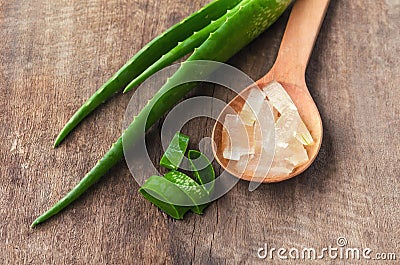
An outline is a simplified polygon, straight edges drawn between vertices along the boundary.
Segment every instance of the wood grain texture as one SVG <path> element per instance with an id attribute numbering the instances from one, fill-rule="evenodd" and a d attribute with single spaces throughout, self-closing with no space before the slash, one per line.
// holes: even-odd
<path id="1" fill-rule="evenodd" d="M 324 138 L 319 156 L 311 167 L 300 176 L 282 183 L 262 186 L 253 192 L 247 191 L 247 182 L 240 182 L 226 195 L 211 205 L 203 216 L 188 214 L 184 221 L 173 221 L 148 204 L 137 192 L 138 188 L 123 161 L 78 201 L 57 217 L 33 230 L 28 227 L 32 220 L 64 195 L 97 161 L 120 134 L 123 115 L 131 94 L 117 95 L 84 121 L 58 149 L 51 149 L 55 136 L 76 109 L 131 56 L 156 35 L 208 2 L 204 0 L 193 1 L 177 0 L 154 1 L 140 0 L 34 1 L 4 1 L 0 3 L 0 140 L 0 261 L 5 264 L 264 264 L 280 264 L 279 260 L 258 260 L 256 251 L 266 243 L 273 247 L 322 247 L 333 245 L 339 236 L 345 236 L 352 247 L 368 247 L 377 252 L 397 252 L 400 260 L 400 199 L 399 140 L 400 30 L 398 1 L 390 0 L 381 1 L 343 0 L 332 1 L 307 70 L 308 86 L 320 110 L 324 126 Z M 229 62 L 255 79 L 260 78 L 272 66 L 288 16 L 287 12 L 280 20 Z M 183 131 L 192 136 L 192 147 L 205 136 L 210 136 L 213 123 L 206 119 L 198 119 L 186 125 Z M 191 95 L 211 95 L 228 100 L 230 96 L 221 88 L 202 85 Z M 150 151 L 155 161 L 162 155 L 155 144 Z M 291 260 L 285 264 L 308 264 L 312 262 Z M 158 141 L 157 130 L 148 135 Z M 365 264 L 354 261 L 341 261 L 345 264 Z M 379 262 L 375 264 L 396 264 L 396 262 Z M 325 259 L 315 264 L 328 264 Z"/>

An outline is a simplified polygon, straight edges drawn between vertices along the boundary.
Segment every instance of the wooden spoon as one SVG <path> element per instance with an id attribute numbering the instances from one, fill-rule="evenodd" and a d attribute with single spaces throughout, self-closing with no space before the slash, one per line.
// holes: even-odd
<path id="1" fill-rule="evenodd" d="M 227 110 L 231 108 L 238 113 L 242 108 L 245 101 L 243 100 L 251 87 L 246 88 L 229 103 L 221 113 L 213 129 L 212 138 L 214 141 L 213 149 L 214 155 L 220 165 L 231 174 L 242 179 L 254 182 L 262 182 L 269 183 L 282 181 L 297 176 L 309 167 L 316 157 L 320 148 L 323 134 L 322 123 L 319 112 L 310 94 L 305 81 L 305 72 L 315 41 L 329 4 L 329 0 L 297 0 L 292 9 L 289 19 L 281 44 L 277 58 L 271 70 L 263 77 L 256 82 L 259 87 L 263 88 L 272 81 L 278 81 L 285 89 L 292 99 L 298 110 L 300 115 L 310 132 L 315 142 L 313 145 L 306 147 L 309 158 L 308 162 L 294 169 L 292 173 L 287 176 L 278 176 L 262 178 L 254 178 L 251 174 L 237 172 L 237 171 L 228 160 L 223 157 L 222 136 L 222 131 L 223 127 L 221 123 L 227 113 L 233 113 Z"/>

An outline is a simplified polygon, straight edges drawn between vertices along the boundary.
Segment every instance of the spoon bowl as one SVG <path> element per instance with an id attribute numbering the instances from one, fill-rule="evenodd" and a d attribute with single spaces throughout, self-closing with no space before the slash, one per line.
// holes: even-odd
<path id="1" fill-rule="evenodd" d="M 231 100 L 221 113 L 213 128 L 212 137 L 214 141 L 213 150 L 214 155 L 218 163 L 231 174 L 244 180 L 258 182 L 270 183 L 283 181 L 299 175 L 309 167 L 315 159 L 319 151 L 321 145 L 323 132 L 322 121 L 318 110 L 305 84 L 301 87 L 297 85 L 287 83 L 275 79 L 281 84 L 289 95 L 296 106 L 301 117 L 311 134 L 314 140 L 314 144 L 309 146 L 305 146 L 309 158 L 308 162 L 294 169 L 293 172 L 288 175 L 260 178 L 256 178 L 245 171 L 244 173 L 238 172 L 229 160 L 223 157 L 222 133 L 223 127 L 222 121 L 225 119 L 226 114 L 231 113 L 233 109 L 236 113 L 239 113 L 245 103 L 245 99 L 251 87 L 246 88 L 241 93 Z M 261 88 L 273 81 L 273 79 L 269 79 L 268 75 L 255 83 Z"/>
<path id="2" fill-rule="evenodd" d="M 323 132 L 322 121 L 317 107 L 313 99 L 310 94 L 305 81 L 305 71 L 317 36 L 328 6 L 330 0 L 297 0 L 294 5 L 285 31 L 275 64 L 267 74 L 254 84 L 261 89 L 273 81 L 279 82 L 283 87 L 291 98 L 297 108 L 301 118 L 307 127 L 314 141 L 314 145 L 305 146 L 309 159 L 307 163 L 297 167 L 288 175 L 259 178 L 254 177 L 249 171 L 238 172 L 230 161 L 223 157 L 222 134 L 223 126 L 222 122 L 228 113 L 232 114 L 232 110 L 239 113 L 252 86 L 246 88 L 228 103 L 221 113 L 213 128 L 212 137 L 214 142 L 213 149 L 214 156 L 219 164 L 227 171 L 234 176 L 247 181 L 269 183 L 282 181 L 297 176 L 306 170 L 314 161 L 320 149 Z"/>

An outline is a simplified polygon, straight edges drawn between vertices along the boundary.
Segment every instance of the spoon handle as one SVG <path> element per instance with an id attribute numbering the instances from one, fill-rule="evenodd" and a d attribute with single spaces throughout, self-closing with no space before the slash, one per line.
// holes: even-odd
<path id="1" fill-rule="evenodd" d="M 327 9 L 330 0 L 296 0 L 291 12 L 275 63 L 272 69 L 273 78 L 286 81 L 293 84 L 301 85 L 305 84 L 305 72 L 312 50 Z"/>

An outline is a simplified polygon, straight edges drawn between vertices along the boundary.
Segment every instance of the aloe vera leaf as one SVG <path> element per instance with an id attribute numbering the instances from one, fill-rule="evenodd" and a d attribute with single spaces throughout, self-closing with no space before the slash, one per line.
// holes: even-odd
<path id="1" fill-rule="evenodd" d="M 200 30 L 193 33 L 194 34 L 181 42 L 167 53 L 165 54 L 158 60 L 150 66 L 126 86 L 123 92 L 125 93 L 131 90 L 135 87 L 140 84 L 150 76 L 153 74 L 187 54 L 194 51 L 194 49 L 200 46 L 209 36 L 213 32 L 219 28 L 226 20 L 231 14 L 232 16 L 239 6 L 233 8 L 231 12 L 228 12 L 217 20 L 213 21 L 207 26 Z"/>
<path id="2" fill-rule="evenodd" d="M 186 135 L 177 132 L 174 136 L 166 150 L 160 161 L 160 165 L 169 169 L 174 170 L 178 169 L 180 165 L 186 151 L 187 147 L 189 143 L 189 137 Z"/>
<path id="3" fill-rule="evenodd" d="M 41 216 L 40 216 L 32 223 L 32 227 L 46 220 L 66 207 L 112 168 L 123 156 L 123 149 L 122 138 L 127 136 L 132 142 L 139 140 L 143 135 L 143 126 L 147 130 L 192 89 L 197 85 L 194 83 L 187 83 L 171 89 L 169 82 L 174 78 L 180 78 L 187 73 L 186 67 L 181 67 L 154 96 L 140 112 L 128 127 L 120 138 L 115 142 L 111 148 L 103 157 L 67 195 Z M 211 59 L 223 61 L 228 59 L 243 47 L 249 43 L 278 18 L 289 5 L 291 1 L 287 0 L 250 0 L 239 9 L 231 19 L 228 20 L 205 41 L 190 57 L 191 60 L 200 59 Z M 234 40 L 238 42 L 233 44 Z"/>
<path id="4" fill-rule="evenodd" d="M 181 172 L 173 170 L 165 174 L 164 178 L 175 184 L 176 186 L 186 194 L 187 198 L 182 204 L 187 205 L 191 205 L 190 210 L 197 214 L 202 214 L 204 209 L 207 205 L 201 205 L 197 202 L 204 201 L 208 194 L 198 183 L 185 174 Z"/>
<path id="5" fill-rule="evenodd" d="M 146 45 L 137 53 L 123 66 L 104 84 L 77 110 L 64 126 L 55 140 L 54 147 L 57 147 L 74 128 L 88 115 L 101 104 L 103 103 L 115 93 L 126 86 L 130 82 L 161 57 L 173 48 L 180 42 L 191 36 L 195 32 L 205 27 L 225 14 L 230 9 L 237 5 L 241 0 L 215 0 L 198 11 L 189 16 L 185 19 L 166 30 L 165 32 L 158 36 Z M 181 53 L 181 57 L 186 54 Z M 202 35 L 195 35 L 200 37 Z"/>
<path id="6" fill-rule="evenodd" d="M 188 152 L 188 156 L 191 167 L 191 169 L 198 183 L 203 186 L 208 193 L 212 192 L 214 188 L 215 173 L 214 169 L 209 160 L 205 155 L 200 152 L 196 150 L 189 150 Z M 204 186 L 206 185 L 205 184 L 209 183 L 209 185 Z"/>
<path id="7" fill-rule="evenodd" d="M 185 206 L 180 206 L 169 203 L 168 202 L 172 200 L 180 200 L 184 203 L 187 199 L 187 195 L 177 186 L 169 180 L 159 176 L 150 176 L 139 190 L 139 191 L 144 197 L 163 211 L 170 216 L 176 219 L 182 219 L 184 215 L 191 207 Z M 157 198 L 163 199 L 161 200 Z"/>

